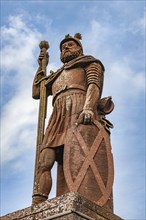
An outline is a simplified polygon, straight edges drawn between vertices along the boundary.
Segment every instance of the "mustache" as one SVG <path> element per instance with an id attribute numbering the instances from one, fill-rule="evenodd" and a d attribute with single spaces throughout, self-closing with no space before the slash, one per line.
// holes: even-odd
<path id="1" fill-rule="evenodd" d="M 67 49 L 61 54 L 63 55 L 67 53 L 68 52 L 69 52 L 73 53 L 69 50 L 71 49 Z"/>

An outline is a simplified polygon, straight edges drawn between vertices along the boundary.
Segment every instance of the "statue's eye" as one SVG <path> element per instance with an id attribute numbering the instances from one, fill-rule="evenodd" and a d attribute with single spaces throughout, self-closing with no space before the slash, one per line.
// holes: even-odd
<path id="1" fill-rule="evenodd" d="M 73 46 L 73 43 L 69 43 L 68 45 L 69 47 Z"/>
<path id="2" fill-rule="evenodd" d="M 64 46 L 62 46 L 63 51 L 66 47 L 65 44 Z"/>

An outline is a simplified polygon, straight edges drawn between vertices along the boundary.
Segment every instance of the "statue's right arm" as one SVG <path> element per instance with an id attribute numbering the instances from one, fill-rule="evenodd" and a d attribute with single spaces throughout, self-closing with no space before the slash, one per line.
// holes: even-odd
<path id="1" fill-rule="evenodd" d="M 32 97 L 35 99 L 39 99 L 40 97 L 40 83 L 37 83 L 40 77 L 39 78 L 39 73 L 41 70 L 41 69 L 39 66 L 38 69 L 34 78 L 33 84 L 32 87 Z"/>
<path id="2" fill-rule="evenodd" d="M 48 79 L 50 75 L 46 76 L 44 74 L 41 67 L 39 67 L 34 78 L 33 84 L 32 87 L 32 98 L 36 99 L 40 99 L 40 85 L 42 81 L 45 81 L 45 83 Z M 46 92 L 47 96 L 52 95 L 52 91 L 51 87 L 47 86 L 46 87 Z"/>
<path id="3" fill-rule="evenodd" d="M 38 60 L 39 67 L 38 68 L 34 78 L 32 89 L 32 97 L 35 99 L 40 99 L 40 84 L 42 80 L 45 80 L 46 76 L 43 71 L 42 68 L 42 61 L 44 57 L 44 53 L 42 49 L 40 52 L 40 54 Z M 47 58 L 46 63 L 47 61 L 46 65 L 48 65 L 49 56 L 47 52 L 46 55 L 46 60 Z"/>

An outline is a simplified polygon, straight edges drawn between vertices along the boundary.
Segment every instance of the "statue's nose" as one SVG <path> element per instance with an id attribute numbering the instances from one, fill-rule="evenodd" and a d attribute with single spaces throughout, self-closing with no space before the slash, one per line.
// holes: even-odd
<path id="1" fill-rule="evenodd" d="M 65 48 L 66 49 L 70 48 L 66 45 Z"/>

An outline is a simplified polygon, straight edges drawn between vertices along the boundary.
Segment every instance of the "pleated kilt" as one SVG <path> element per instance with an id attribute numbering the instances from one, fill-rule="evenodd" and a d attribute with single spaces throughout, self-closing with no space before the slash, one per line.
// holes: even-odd
<path id="1" fill-rule="evenodd" d="M 53 111 L 49 120 L 48 125 L 45 132 L 44 139 L 42 145 L 41 150 L 51 147 L 52 148 L 64 145 L 66 135 L 68 128 L 75 124 L 77 119 L 79 115 L 83 109 L 84 104 L 86 95 L 86 92 L 78 89 L 71 89 L 58 95 L 54 102 Z"/>

